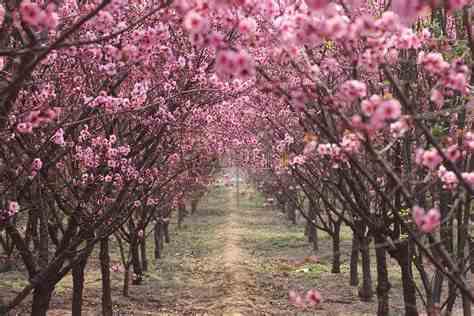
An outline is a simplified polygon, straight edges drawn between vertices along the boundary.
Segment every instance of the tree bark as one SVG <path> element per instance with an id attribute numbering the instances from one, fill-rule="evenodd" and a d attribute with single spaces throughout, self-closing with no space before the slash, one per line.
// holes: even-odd
<path id="1" fill-rule="evenodd" d="M 310 219 L 313 223 L 308 222 L 306 228 L 307 226 L 308 234 L 308 239 L 311 244 L 312 242 L 313 249 L 316 253 L 319 249 L 319 246 L 318 241 L 319 243 L 317 229 L 315 225 L 317 220 L 317 216 L 315 207 L 314 203 L 310 200 L 309 213 L 309 217 Z"/>
<path id="2" fill-rule="evenodd" d="M 397 256 L 396 258 L 401 268 L 402 280 L 403 293 L 405 308 L 405 316 L 418 316 L 417 302 L 416 295 L 416 290 L 414 282 L 412 272 L 411 251 L 408 240 L 397 245 L 398 249 Z"/>
<path id="3" fill-rule="evenodd" d="M 155 225 L 154 230 L 154 244 L 155 242 L 154 253 L 155 259 L 160 259 L 161 257 L 161 240 L 160 242 L 161 236 L 161 228 L 162 224 L 159 222 L 158 221 Z"/>
<path id="4" fill-rule="evenodd" d="M 132 284 L 136 285 L 140 285 L 142 282 L 142 277 L 143 273 L 142 269 L 142 265 L 140 261 L 139 246 L 138 240 L 137 239 L 133 232 L 131 232 L 131 242 L 130 246 L 133 270 L 134 272 L 134 276 L 132 279 Z"/>
<path id="5" fill-rule="evenodd" d="M 389 299 L 389 291 L 391 287 L 389 280 L 387 268 L 386 252 L 385 247 L 382 246 L 385 242 L 384 238 L 379 235 L 375 235 L 376 250 L 377 278 L 377 293 L 378 303 L 377 316 L 385 316 L 390 314 Z"/>
<path id="6" fill-rule="evenodd" d="M 340 232 L 342 221 L 338 221 L 333 223 L 333 237 L 332 235 L 333 250 L 332 248 L 333 254 L 332 267 L 331 272 L 334 273 L 340 273 L 341 258 L 340 243 Z"/>
<path id="7" fill-rule="evenodd" d="M 353 286 L 357 286 L 359 285 L 358 264 L 360 248 L 359 244 L 360 244 L 359 238 L 354 233 L 352 239 L 351 255 L 350 260 L 350 285 Z"/>
<path id="8" fill-rule="evenodd" d="M 141 256 L 142 270 L 144 271 L 148 271 L 148 260 L 147 255 L 146 240 L 146 236 L 143 236 L 140 243 L 140 252 Z"/>
<path id="9" fill-rule="evenodd" d="M 100 245 L 100 257 L 102 280 L 102 316 L 113 316 L 112 298 L 110 276 L 110 266 L 109 247 L 108 238 L 101 240 Z"/>
<path id="10" fill-rule="evenodd" d="M 81 316 L 82 314 L 83 297 L 84 281 L 84 271 L 87 264 L 87 258 L 77 264 L 72 268 L 73 286 L 72 306 L 71 310 L 72 312 L 72 316 Z"/>
<path id="11" fill-rule="evenodd" d="M 359 291 L 359 296 L 361 301 L 368 302 L 372 301 L 373 293 L 373 288 L 371 272 L 370 259 L 370 253 L 369 249 L 370 239 L 369 237 L 363 237 L 360 243 L 360 248 L 362 260 L 362 285 Z"/>
<path id="12" fill-rule="evenodd" d="M 34 288 L 33 297 L 31 316 L 47 316 L 47 311 L 48 311 L 52 293 L 54 289 L 54 285 L 49 284 L 48 282 L 43 282 L 45 283 Z"/>

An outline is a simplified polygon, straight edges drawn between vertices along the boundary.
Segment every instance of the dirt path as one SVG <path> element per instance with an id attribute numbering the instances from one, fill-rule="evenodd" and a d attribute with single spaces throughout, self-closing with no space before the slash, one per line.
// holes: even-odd
<path id="1" fill-rule="evenodd" d="M 157 260 L 153 258 L 153 241 L 151 237 L 147 243 L 149 264 L 142 286 L 130 286 L 130 296 L 126 298 L 121 295 L 123 273 L 112 273 L 112 282 L 114 309 L 120 316 L 156 316 L 160 315 L 177 316 L 265 316 L 316 315 L 320 316 L 375 315 L 376 303 L 361 303 L 357 296 L 357 288 L 348 287 L 348 255 L 350 248 L 350 235 L 342 234 L 344 252 L 342 274 L 331 274 L 331 244 L 327 236 L 322 233 L 318 263 L 304 261 L 313 253 L 303 233 L 303 225 L 291 225 L 282 213 L 270 207 L 263 207 L 263 198 L 250 188 L 241 189 L 246 194 L 241 196 L 238 206 L 234 188 L 216 187 L 201 204 L 196 214 L 187 217 L 180 231 L 173 222 L 171 233 L 171 243 L 166 245 L 162 258 Z M 87 267 L 84 297 L 84 316 L 100 316 L 101 293 L 100 272 L 97 256 L 92 256 Z M 315 310 L 298 311 L 288 304 L 288 289 L 303 290 L 317 287 L 324 295 L 324 302 Z M 51 305 L 51 316 L 68 315 L 72 290 L 72 278 L 68 277 L 57 286 Z M 0 280 L 0 289 L 22 289 L 16 275 L 3 274 Z M 111 253 L 112 263 L 119 263 L 119 252 L 115 243 L 111 241 Z M 397 269 L 391 269 L 392 285 L 399 289 L 401 282 Z M 400 297 L 393 297 L 392 309 L 396 315 L 401 314 Z M 20 309 L 19 316 L 28 314 Z M 22 308 L 25 312 L 28 307 L 27 303 Z"/>
<path id="2" fill-rule="evenodd" d="M 255 265 L 250 263 L 251 259 L 247 252 L 243 250 L 240 246 L 242 238 L 246 231 L 241 219 L 241 214 L 235 202 L 235 197 L 230 190 L 228 194 L 229 207 L 226 218 L 225 224 L 220 226 L 219 231 L 224 237 L 224 252 L 221 264 L 224 266 L 225 296 L 223 300 L 224 310 L 224 315 L 245 315 L 249 312 L 255 309 L 253 302 L 253 294 L 256 290 L 255 277 L 247 267 Z"/>

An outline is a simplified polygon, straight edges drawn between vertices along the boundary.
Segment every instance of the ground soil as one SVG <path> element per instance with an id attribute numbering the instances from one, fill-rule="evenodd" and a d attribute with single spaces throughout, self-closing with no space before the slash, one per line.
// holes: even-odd
<path id="1" fill-rule="evenodd" d="M 281 212 L 270 207 L 263 207 L 263 200 L 253 189 L 241 187 L 239 193 L 232 187 L 218 187 L 205 197 L 196 213 L 187 217 L 180 231 L 173 226 L 170 245 L 167 243 L 163 259 L 152 259 L 153 245 L 151 237 L 147 243 L 149 251 L 150 267 L 146 273 L 143 285 L 131 286 L 130 297 L 125 298 L 121 294 L 123 275 L 117 272 L 112 275 L 113 296 L 116 316 L 134 315 L 139 316 L 151 315 L 314 315 L 375 315 L 376 302 L 360 303 L 357 294 L 357 287 L 349 287 L 348 258 L 350 250 L 350 235 L 347 229 L 342 232 L 342 270 L 340 274 L 331 274 L 331 244 L 327 235 L 320 234 L 320 249 L 316 254 L 311 250 L 304 235 L 303 225 L 291 225 Z M 88 262 L 86 286 L 84 298 L 84 315 L 100 315 L 100 275 L 97 255 Z M 324 302 L 316 308 L 305 310 L 297 310 L 288 303 L 288 290 L 293 289 L 302 291 L 315 287 L 323 294 Z M 56 287 L 49 315 L 70 315 L 69 310 L 72 284 L 69 276 Z M 6 301 L 25 284 L 24 276 L 18 272 L 0 273 L 0 293 L 10 293 L 2 296 Z M 391 298 L 392 315 L 403 315 L 400 293 L 400 274 L 395 264 L 389 264 L 393 291 Z M 11 315 L 27 315 L 29 302 L 27 301 Z M 117 246 L 112 242 L 112 258 L 115 264 L 120 261 Z M 373 274 L 375 284 L 375 266 Z"/>

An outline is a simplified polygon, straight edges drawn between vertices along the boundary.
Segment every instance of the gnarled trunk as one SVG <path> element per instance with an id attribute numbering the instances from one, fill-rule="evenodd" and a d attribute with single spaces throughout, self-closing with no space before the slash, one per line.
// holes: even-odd
<path id="1" fill-rule="evenodd" d="M 87 259 L 81 261 L 76 265 L 72 269 L 73 285 L 72 308 L 71 307 L 72 316 L 81 316 L 82 314 L 83 297 L 84 281 L 84 271 L 87 264 Z"/>
<path id="2" fill-rule="evenodd" d="M 360 245 L 359 247 L 360 242 L 359 238 L 354 233 L 352 239 L 351 253 L 350 260 L 350 285 L 353 286 L 357 286 L 359 285 L 358 264 L 359 259 Z"/>
<path id="3" fill-rule="evenodd" d="M 34 288 L 33 294 L 33 298 L 31 316 L 47 316 L 47 311 L 48 311 L 52 293 L 54 289 L 54 285 L 52 285 L 46 281 Z"/>
<path id="4" fill-rule="evenodd" d="M 113 314 L 112 299 L 110 277 L 110 264 L 109 249 L 108 238 L 101 240 L 100 245 L 100 258 L 102 281 L 102 316 L 112 316 Z"/>
<path id="5" fill-rule="evenodd" d="M 333 254 L 332 267 L 331 272 L 334 273 L 340 273 L 341 258 L 340 243 L 340 232 L 342 221 L 338 221 L 333 223 L 333 233 L 332 238 L 333 248 L 332 250 Z"/>
<path id="6" fill-rule="evenodd" d="M 362 301 L 368 302 L 372 300 L 373 294 L 373 288 L 371 272 L 370 261 L 370 253 L 369 249 L 370 239 L 369 237 L 363 237 L 360 242 L 360 248 L 362 260 L 362 285 L 359 291 L 359 296 Z"/>
<path id="7" fill-rule="evenodd" d="M 382 246 L 385 241 L 381 236 L 377 235 L 375 237 L 376 248 L 375 246 L 376 252 L 377 276 L 377 286 L 376 290 L 378 299 L 377 302 L 378 303 L 377 316 L 385 316 L 390 314 L 389 301 L 389 292 L 391 285 L 389 281 L 387 267 L 386 252 L 385 247 Z"/>

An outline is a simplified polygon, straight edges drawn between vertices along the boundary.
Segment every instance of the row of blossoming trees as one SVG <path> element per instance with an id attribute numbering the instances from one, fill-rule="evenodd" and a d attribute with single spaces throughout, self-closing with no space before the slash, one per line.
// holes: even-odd
<path id="1" fill-rule="evenodd" d="M 387 254 L 400 264 L 406 315 L 417 315 L 420 308 L 435 316 L 441 309 L 451 311 L 459 297 L 465 315 L 470 315 L 474 297 L 468 277 L 473 265 L 471 199 L 474 181 L 471 158 L 474 142 L 471 107 L 472 59 L 474 51 L 471 4 L 469 0 L 375 0 L 263 0 L 57 1 L 1 0 L 0 5 L 0 95 L 1 245 L 6 253 L 18 253 L 28 277 L 28 285 L 15 297 L 1 305 L 3 311 L 11 310 L 33 293 L 33 315 L 45 315 L 55 286 L 68 272 L 73 274 L 74 286 L 73 313 L 80 316 L 85 262 L 98 244 L 102 266 L 104 316 L 111 314 L 108 241 L 112 234 L 119 242 L 126 275 L 133 266 L 136 284 L 142 281 L 144 238 L 153 231 L 160 246 L 173 209 L 181 222 L 185 200 L 198 194 L 212 173 L 216 157 L 224 152 L 224 145 L 242 154 L 247 166 L 266 182 L 260 187 L 291 212 L 299 210 L 308 221 L 308 233 L 315 244 L 317 228 L 331 235 L 335 251 L 333 271 L 338 272 L 339 235 L 343 224 L 353 229 L 353 257 L 361 256 L 363 275 L 360 296 L 365 300 L 372 298 L 369 247 L 376 248 L 378 315 L 389 314 L 390 278 L 387 272 Z M 301 193 L 310 201 L 307 211 L 300 202 Z"/>
<path id="2" fill-rule="evenodd" d="M 113 236 L 120 247 L 125 278 L 123 293 L 128 295 L 128 280 L 132 278 L 135 284 L 142 282 L 143 270 L 147 268 L 145 237 L 151 234 L 155 236 L 155 256 L 160 257 L 163 240 L 168 240 L 168 221 L 175 211 L 182 221 L 186 201 L 196 200 L 210 180 L 216 167 L 216 158 L 223 145 L 216 139 L 212 139 L 206 126 L 215 104 L 234 97 L 240 91 L 219 84 L 209 75 L 213 60 L 206 50 L 192 46 L 183 33 L 182 14 L 173 9 L 171 1 L 15 1 L 0 1 L 0 192 L 0 253 L 10 259 L 19 258 L 21 270 L 25 272 L 27 284 L 19 293 L 0 294 L 0 315 L 10 311 L 32 296 L 31 315 L 46 315 L 55 285 L 69 273 L 73 276 L 72 315 L 81 315 L 85 266 L 94 249 L 98 249 L 102 275 L 102 315 L 112 315 L 110 272 L 119 269 L 110 263 L 109 240 Z"/>
<path id="3" fill-rule="evenodd" d="M 307 0 L 303 1 L 229 1 L 213 6 L 209 3 L 181 1 L 189 10 L 184 23 L 196 45 L 217 48 L 216 70 L 222 78 L 236 81 L 250 79 L 255 87 L 231 106 L 225 114 L 239 133 L 233 144 L 242 156 L 241 161 L 252 171 L 260 189 L 287 211 L 290 220 L 295 220 L 295 211 L 299 211 L 308 222 L 308 236 L 317 249 L 317 229 L 327 232 L 333 240 L 334 254 L 332 272 L 340 272 L 340 225 L 347 225 L 354 235 L 351 259 L 351 285 L 358 285 L 357 258 L 361 256 L 362 274 L 359 296 L 363 300 L 373 299 L 370 250 L 375 248 L 377 315 L 390 314 L 391 280 L 387 269 L 388 255 L 400 266 L 405 315 L 452 313 L 458 301 L 464 315 L 472 315 L 474 296 L 471 273 L 474 267 L 473 215 L 471 202 L 474 185 L 472 113 L 473 107 L 472 94 L 474 45 L 471 1 L 360 1 L 352 0 L 330 1 Z M 238 36 L 216 44 L 220 28 L 226 26 L 238 32 Z M 304 299 L 293 293 L 292 302 L 304 307 Z M 302 194 L 309 202 L 309 208 L 301 204 Z M 229 129 L 227 123 L 219 125 L 223 133 Z"/>

